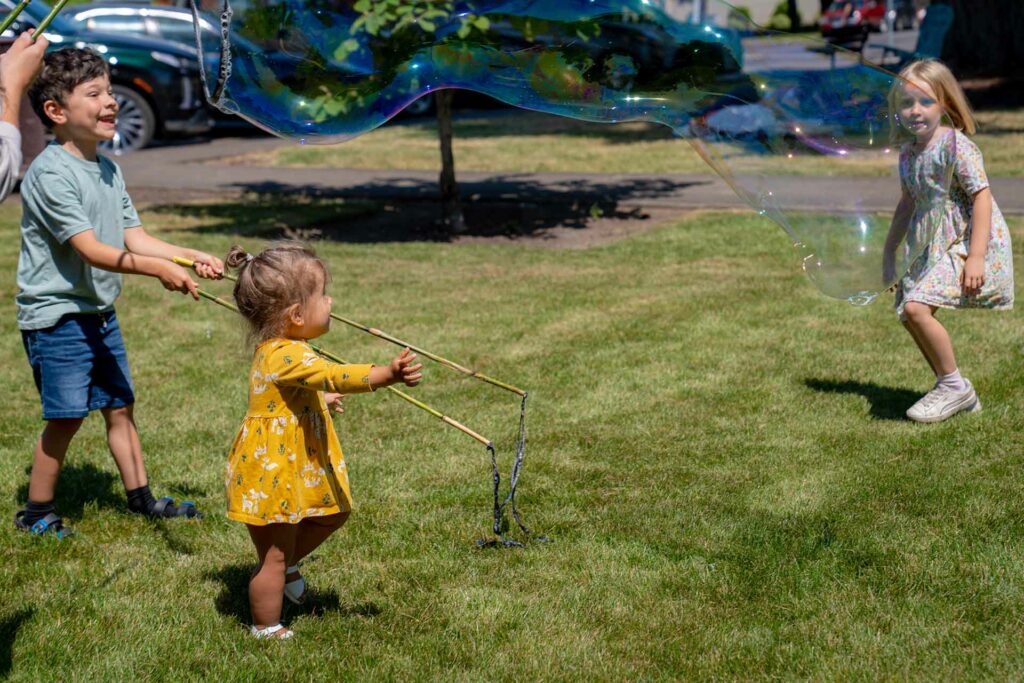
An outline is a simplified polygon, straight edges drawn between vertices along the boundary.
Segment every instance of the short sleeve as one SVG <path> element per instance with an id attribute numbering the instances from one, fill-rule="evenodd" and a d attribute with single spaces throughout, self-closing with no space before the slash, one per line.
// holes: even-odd
<path id="1" fill-rule="evenodd" d="M 964 191 L 971 196 L 990 186 L 984 167 L 981 153 L 977 145 L 965 135 L 958 133 L 956 137 L 956 158 L 954 172 L 957 180 Z"/>
<path id="2" fill-rule="evenodd" d="M 138 214 L 128 193 L 127 187 L 118 167 L 118 176 L 120 180 L 121 192 L 121 202 L 123 226 L 126 229 L 141 226 L 141 221 Z"/>
<path id="3" fill-rule="evenodd" d="M 23 201 L 26 208 L 34 214 L 61 244 L 77 234 L 93 228 L 92 222 L 86 214 L 79 192 L 70 179 L 54 172 L 42 172 L 32 178 L 28 188 L 23 188 Z"/>
<path id="4" fill-rule="evenodd" d="M 349 394 L 373 391 L 368 379 L 373 364 L 359 364 L 343 365 L 329 361 L 317 354 L 306 344 L 299 342 L 291 342 L 277 346 L 269 352 L 266 361 L 267 373 L 263 376 L 278 385 L 306 388 L 313 391 L 322 391 Z"/>

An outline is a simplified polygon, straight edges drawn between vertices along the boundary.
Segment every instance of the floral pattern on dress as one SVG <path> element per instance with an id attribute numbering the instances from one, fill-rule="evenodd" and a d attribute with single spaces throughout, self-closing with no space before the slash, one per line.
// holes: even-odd
<path id="1" fill-rule="evenodd" d="M 914 201 L 914 211 L 907 234 L 908 249 L 915 254 L 927 239 L 927 245 L 898 283 L 895 301 L 896 313 L 904 320 L 906 303 L 912 301 L 943 308 L 982 308 L 1005 310 L 1013 307 L 1014 295 L 1012 252 L 1009 229 L 997 204 L 993 201 L 989 242 L 985 258 L 984 284 L 977 296 L 964 296 L 961 280 L 970 245 L 974 195 L 989 186 L 980 149 L 959 130 L 936 138 L 930 145 L 918 153 L 910 143 L 901 149 L 899 166 L 902 187 Z"/>
<path id="2" fill-rule="evenodd" d="M 343 453 L 320 390 L 347 394 L 371 391 L 368 374 L 373 365 L 341 365 L 322 359 L 304 342 L 286 339 L 272 339 L 257 347 L 251 368 L 248 410 L 231 448 L 225 472 L 228 517 L 237 521 L 260 526 L 272 523 L 297 523 L 308 517 L 323 516 L 351 510 L 351 497 Z"/>

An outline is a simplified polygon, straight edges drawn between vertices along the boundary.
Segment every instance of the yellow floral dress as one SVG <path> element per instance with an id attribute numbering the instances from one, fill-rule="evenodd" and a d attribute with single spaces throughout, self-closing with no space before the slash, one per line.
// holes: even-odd
<path id="1" fill-rule="evenodd" d="M 273 523 L 297 523 L 306 517 L 324 516 L 351 510 L 351 497 L 343 454 L 321 391 L 349 394 L 372 391 L 368 376 L 373 365 L 341 365 L 322 359 L 306 342 L 276 337 L 263 343 L 255 351 L 251 372 L 248 408 L 244 421 L 232 445 L 226 470 L 226 483 L 229 519 L 260 526 Z"/>

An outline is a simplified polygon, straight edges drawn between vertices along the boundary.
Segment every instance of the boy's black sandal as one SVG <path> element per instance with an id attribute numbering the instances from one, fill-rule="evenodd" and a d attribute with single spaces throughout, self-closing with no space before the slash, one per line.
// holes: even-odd
<path id="1" fill-rule="evenodd" d="M 20 530 L 28 532 L 38 536 L 42 536 L 49 533 L 59 539 L 63 539 L 74 534 L 72 530 L 64 526 L 62 518 L 54 513 L 49 513 L 32 524 L 28 524 L 24 519 L 28 510 L 19 510 L 15 516 L 15 526 Z"/>
<path id="2" fill-rule="evenodd" d="M 150 509 L 149 515 L 156 518 L 167 518 L 184 517 L 188 519 L 195 519 L 199 520 L 204 517 L 197 509 L 195 503 L 191 501 L 183 501 L 179 504 L 175 505 L 173 497 L 165 496 L 156 501 Z"/>

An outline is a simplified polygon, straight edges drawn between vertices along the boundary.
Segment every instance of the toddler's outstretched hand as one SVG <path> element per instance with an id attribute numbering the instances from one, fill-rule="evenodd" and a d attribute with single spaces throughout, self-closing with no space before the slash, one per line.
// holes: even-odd
<path id="1" fill-rule="evenodd" d="M 408 386 L 416 386 L 422 378 L 422 364 L 418 363 L 412 365 L 417 356 L 406 347 L 402 352 L 391 361 L 390 368 L 393 383 L 401 382 Z"/>

